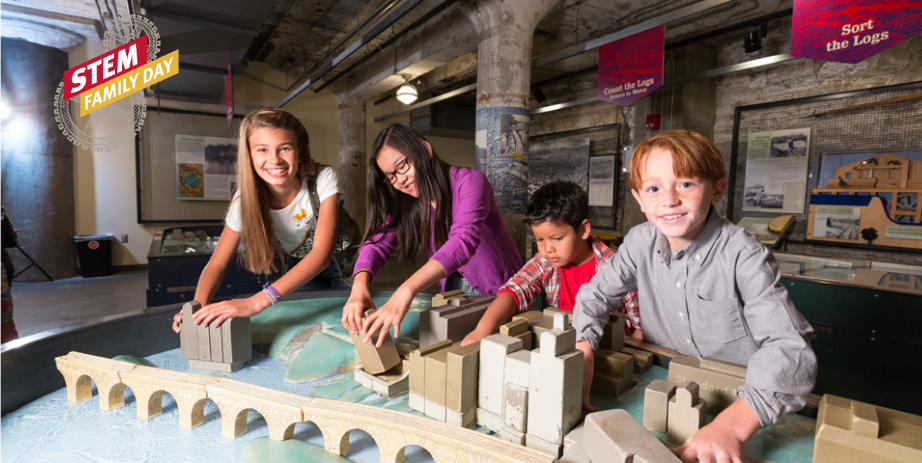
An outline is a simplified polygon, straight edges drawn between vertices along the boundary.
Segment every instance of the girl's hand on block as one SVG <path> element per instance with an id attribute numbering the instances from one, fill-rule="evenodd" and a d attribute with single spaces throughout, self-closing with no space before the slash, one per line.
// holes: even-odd
<path id="1" fill-rule="evenodd" d="M 355 285 L 348 301 L 344 306 L 341 322 L 346 329 L 352 334 L 357 335 L 362 328 L 362 320 L 364 312 L 369 309 L 374 309 L 375 306 L 367 287 L 362 288 L 357 285 Z"/>
<path id="2" fill-rule="evenodd" d="M 229 300 L 207 305 L 194 314 L 195 324 L 199 325 L 208 326 L 211 322 L 214 327 L 220 326 L 226 319 L 234 317 L 250 317 L 261 313 L 269 304 L 268 296 L 263 293 L 259 293 L 249 298 Z"/>
<path id="3" fill-rule="evenodd" d="M 362 331 L 366 333 L 366 338 L 362 341 L 366 343 L 371 339 L 373 333 L 380 333 L 376 342 L 376 347 L 381 347 L 384 337 L 392 325 L 394 328 L 394 338 L 399 337 L 400 324 L 408 311 L 414 296 L 412 291 L 401 288 L 397 289 L 385 305 L 364 320 Z"/>

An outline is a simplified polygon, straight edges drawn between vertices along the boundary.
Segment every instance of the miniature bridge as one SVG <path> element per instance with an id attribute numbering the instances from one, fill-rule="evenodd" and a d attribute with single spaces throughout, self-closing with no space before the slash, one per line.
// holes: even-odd
<path id="1" fill-rule="evenodd" d="M 261 413 L 267 423 L 271 440 L 284 440 L 292 437 L 295 425 L 300 422 L 311 422 L 318 426 L 323 436 L 326 450 L 341 455 L 347 454 L 350 430 L 358 429 L 367 432 L 377 442 L 382 463 L 402 462 L 405 448 L 413 444 L 426 449 L 436 462 L 521 462 L 553 462 L 553 456 L 474 431 L 429 419 L 391 410 L 340 401 L 305 397 L 233 380 L 148 367 L 75 352 L 56 358 L 57 367 L 64 377 L 69 401 L 77 402 L 91 398 L 91 381 L 96 384 L 102 410 L 111 410 L 124 405 L 124 387 L 129 387 L 136 397 L 138 419 L 149 420 L 162 412 L 162 393 L 168 392 L 177 402 L 180 427 L 191 429 L 203 423 L 205 399 L 211 399 L 220 409 L 223 437 L 233 438 L 247 431 L 247 411 L 251 409 Z"/>

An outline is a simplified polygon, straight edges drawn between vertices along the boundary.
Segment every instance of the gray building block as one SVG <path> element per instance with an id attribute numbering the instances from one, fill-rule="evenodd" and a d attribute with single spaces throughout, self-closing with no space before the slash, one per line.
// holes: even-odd
<path id="1" fill-rule="evenodd" d="M 228 363 L 245 362 L 251 360 L 252 356 L 252 349 L 251 326 L 249 317 L 235 317 L 224 321 L 219 328 L 221 328 L 223 352 L 223 362 Z"/>
<path id="2" fill-rule="evenodd" d="M 350 334 L 352 340 L 358 354 L 365 369 L 368 373 L 375 374 L 383 373 L 402 362 L 389 332 L 385 333 L 385 338 L 380 348 L 376 347 L 380 329 L 372 334 L 371 338 L 368 343 L 363 342 L 366 335 L 361 333 L 357 334 Z M 372 309 L 365 312 L 363 319 L 376 311 Z"/>
<path id="3" fill-rule="evenodd" d="M 559 463 L 590 463 L 590 459 L 584 448 L 583 438 L 585 427 L 585 422 L 582 422 L 575 427 L 565 436 L 562 452 L 562 456 L 558 459 Z"/>
<path id="4" fill-rule="evenodd" d="M 643 424 L 648 430 L 659 432 L 666 432 L 667 428 L 668 412 L 668 403 L 675 393 L 675 385 L 664 380 L 653 380 L 647 387 L 644 392 L 644 405 Z"/>
<path id="5" fill-rule="evenodd" d="M 455 346 L 451 346 L 444 349 L 439 350 L 425 357 L 425 397 L 427 401 L 431 401 L 438 405 L 445 407 L 447 372 L 447 358 L 449 352 L 459 349 L 461 347 Z"/>
<path id="6" fill-rule="evenodd" d="M 226 373 L 230 373 L 238 370 L 244 366 L 244 362 L 235 362 L 229 363 L 205 361 L 205 360 L 188 359 L 190 368 L 193 369 L 208 370 Z"/>
<path id="7" fill-rule="evenodd" d="M 636 384 L 633 380 L 633 358 L 629 355 L 600 348 L 594 353 L 594 367 L 592 391 L 601 394 L 614 397 L 619 397 Z"/>
<path id="8" fill-rule="evenodd" d="M 476 296 L 459 302 L 457 306 L 451 304 L 421 312 L 420 316 L 419 333 L 420 345 L 429 345 L 448 339 L 454 342 L 459 342 L 474 329 L 495 297 L 491 296 Z"/>
<path id="9" fill-rule="evenodd" d="M 592 461 L 597 462 L 633 463 L 681 463 L 680 459 L 667 447 L 655 437 L 625 410 L 617 409 L 589 414 L 586 418 L 583 439 L 584 449 Z"/>
<path id="10" fill-rule="evenodd" d="M 647 371 L 653 364 L 654 353 L 653 353 L 628 347 L 623 347 L 620 351 L 625 354 L 630 355 L 634 358 L 634 374 L 641 375 Z"/>
<path id="11" fill-rule="evenodd" d="M 384 373 L 372 376 L 373 382 L 371 389 L 378 393 L 388 397 L 397 397 L 409 391 L 409 373 L 410 369 L 408 360 L 403 360 L 401 363 Z"/>
<path id="12" fill-rule="evenodd" d="M 442 405 L 437 404 L 431 400 L 428 397 L 424 399 L 424 413 L 428 416 L 441 422 L 445 422 L 446 418 L 446 408 Z"/>
<path id="13" fill-rule="evenodd" d="M 471 426 L 475 423 L 476 407 L 474 407 L 464 412 L 459 412 L 446 408 L 445 413 L 446 418 L 445 423 L 466 428 Z"/>
<path id="14" fill-rule="evenodd" d="M 409 385 L 410 391 L 421 397 L 425 397 L 425 356 L 437 351 L 448 347 L 452 345 L 451 341 L 446 340 L 439 343 L 423 347 L 415 351 L 411 352 L 409 357 L 410 367 Z M 417 410 L 422 411 L 422 406 Z"/>
<path id="15" fill-rule="evenodd" d="M 568 330 L 570 327 L 571 314 L 567 312 L 561 311 L 553 312 L 553 328 L 562 332 Z"/>
<path id="16" fill-rule="evenodd" d="M 466 299 L 466 296 L 462 290 L 458 289 L 437 294 L 432 298 L 431 307 L 434 308 L 443 306 L 448 304 L 448 302 L 453 298 L 462 298 Z"/>
<path id="17" fill-rule="evenodd" d="M 445 404 L 448 409 L 457 413 L 461 413 L 465 411 L 470 411 L 471 417 L 475 416 L 473 411 L 477 404 L 478 395 L 477 394 L 479 369 L 479 360 L 480 342 L 472 344 L 450 351 L 447 356 L 446 397 Z"/>
<path id="18" fill-rule="evenodd" d="M 526 333 L 522 333 L 512 336 L 523 341 L 523 350 L 528 350 L 528 351 L 532 350 L 532 343 L 534 335 L 529 331 L 524 332 Z"/>
<path id="19" fill-rule="evenodd" d="M 514 384 L 525 388 L 529 387 L 530 372 L 531 366 L 531 358 L 532 352 L 527 350 L 520 350 L 507 355 L 505 359 L 503 374 L 505 384 Z"/>
<path id="20" fill-rule="evenodd" d="M 211 351 L 211 344 L 210 335 L 211 331 L 209 326 L 201 325 L 195 325 L 195 330 L 197 338 L 198 352 L 197 360 L 212 362 Z"/>
<path id="21" fill-rule="evenodd" d="M 499 333 L 505 335 L 514 337 L 521 334 L 529 332 L 528 327 L 528 323 L 526 319 L 519 318 L 500 326 Z"/>
<path id="22" fill-rule="evenodd" d="M 356 364 L 354 371 L 354 380 L 364 387 L 370 390 L 374 390 L 373 389 L 374 376 L 368 373 L 362 368 L 360 364 Z"/>
<path id="23" fill-rule="evenodd" d="M 541 339 L 540 344 L 542 350 L 556 357 L 575 350 L 576 342 L 576 329 L 570 328 L 564 331 L 555 328 L 543 332 L 540 336 Z"/>
<path id="24" fill-rule="evenodd" d="M 528 389 L 518 385 L 507 382 L 504 389 L 503 408 L 503 422 L 505 426 L 519 432 L 526 432 L 528 404 Z"/>
<path id="25" fill-rule="evenodd" d="M 183 233 L 181 229 L 179 228 L 173 228 L 171 232 L 171 234 L 170 239 L 178 241 L 182 241 L 183 239 Z"/>
<path id="26" fill-rule="evenodd" d="M 687 381 L 676 388 L 675 394 L 670 400 L 668 405 L 667 440 L 672 443 L 681 444 L 689 437 L 705 425 L 705 418 L 706 402 L 699 398 L 699 385 L 694 382 Z"/>
<path id="27" fill-rule="evenodd" d="M 484 337 L 480 345 L 480 370 L 478 382 L 478 406 L 485 409 L 498 416 L 502 414 L 502 398 L 504 383 L 504 370 L 505 358 L 508 354 L 522 349 L 523 342 L 519 339 L 497 334 Z"/>
<path id="28" fill-rule="evenodd" d="M 180 330 L 181 352 L 183 357 L 189 359 L 199 359 L 198 346 L 198 336 L 193 316 L 195 312 L 201 309 L 202 305 L 197 301 L 193 301 L 183 305 L 182 311 L 182 321 L 180 325 Z M 176 234 L 178 229 L 174 229 L 172 233 Z"/>
<path id="29" fill-rule="evenodd" d="M 555 444 L 562 444 L 563 438 L 579 420 L 581 412 L 581 401 L 583 366 L 583 352 L 576 350 L 558 357 L 539 349 L 532 352 L 527 420 L 528 433 Z"/>
<path id="30" fill-rule="evenodd" d="M 211 361 L 220 363 L 224 363 L 223 353 L 224 353 L 222 341 L 223 341 L 222 328 L 221 326 L 215 327 L 209 324 L 208 328 L 209 332 L 210 346 Z"/>
<path id="31" fill-rule="evenodd" d="M 526 432 L 525 443 L 526 447 L 530 448 L 553 455 L 556 458 L 560 458 L 563 447 L 561 437 L 561 443 L 548 442 L 540 437 Z M 603 462 L 608 460 L 599 460 Z"/>
<path id="32" fill-rule="evenodd" d="M 424 395 L 415 393 L 411 390 L 409 393 L 409 397 L 408 401 L 410 408 L 417 411 L 421 413 L 425 413 L 425 399 Z"/>
<path id="33" fill-rule="evenodd" d="M 609 320 L 603 329 L 603 334 L 598 347 L 617 352 L 624 348 L 624 337 L 625 321 L 624 314 L 620 312 L 614 312 L 609 315 Z"/>
<path id="34" fill-rule="evenodd" d="M 670 361 L 668 380 L 675 384 L 681 384 L 687 381 L 693 381 L 699 384 L 699 395 L 707 404 L 706 412 L 716 416 L 736 400 L 736 391 L 745 384 L 746 367 L 728 362 L 707 358 L 698 359 L 684 356 L 677 356 Z"/>
<path id="35" fill-rule="evenodd" d="M 526 442 L 526 437 L 525 433 L 522 433 L 506 427 L 501 427 L 498 431 L 499 437 L 504 440 L 510 442 L 520 445 L 525 446 Z"/>
<path id="36" fill-rule="evenodd" d="M 477 407 L 475 411 L 475 419 L 476 423 L 489 429 L 495 432 L 497 432 L 504 427 L 502 417 L 498 415 L 480 407 Z"/>

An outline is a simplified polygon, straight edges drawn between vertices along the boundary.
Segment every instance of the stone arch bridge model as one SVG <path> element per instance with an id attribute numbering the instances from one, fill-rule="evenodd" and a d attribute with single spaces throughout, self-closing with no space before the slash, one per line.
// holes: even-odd
<path id="1" fill-rule="evenodd" d="M 65 378 L 68 401 L 77 402 L 92 398 L 91 381 L 96 384 L 102 410 L 109 411 L 124 405 L 124 386 L 129 387 L 136 397 L 138 419 L 148 420 L 160 414 L 163 392 L 169 393 L 177 402 L 181 427 L 191 429 L 203 423 L 205 399 L 211 399 L 218 407 L 221 414 L 223 437 L 234 438 L 247 430 L 247 409 L 257 410 L 266 419 L 271 440 L 284 440 L 292 437 L 295 423 L 311 422 L 317 425 L 323 436 L 326 450 L 339 455 L 347 454 L 350 430 L 360 429 L 371 435 L 378 444 L 382 463 L 401 462 L 406 446 L 417 445 L 427 450 L 436 462 L 472 462 L 522 463 L 555 461 L 552 455 L 510 443 L 475 431 L 396 411 L 334 400 L 311 398 L 224 378 L 218 378 L 143 366 L 75 352 L 56 358 L 57 367 Z"/>

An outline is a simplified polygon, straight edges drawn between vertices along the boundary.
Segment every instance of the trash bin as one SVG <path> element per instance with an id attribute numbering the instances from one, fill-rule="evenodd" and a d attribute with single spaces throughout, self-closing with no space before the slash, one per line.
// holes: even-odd
<path id="1" fill-rule="evenodd" d="M 115 237 L 111 234 L 98 234 L 94 235 L 81 235 L 75 236 L 75 240 L 77 248 L 81 277 L 86 278 L 108 276 L 112 275 L 112 242 Z"/>

